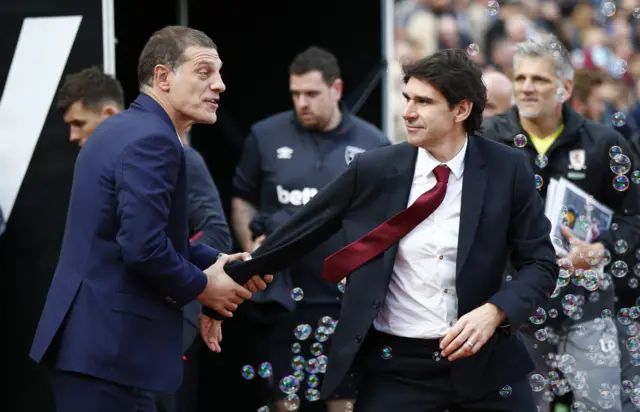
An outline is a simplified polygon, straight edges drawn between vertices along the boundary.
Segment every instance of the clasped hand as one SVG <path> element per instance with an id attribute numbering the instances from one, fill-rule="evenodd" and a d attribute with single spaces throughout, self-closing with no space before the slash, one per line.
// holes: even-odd
<path id="1" fill-rule="evenodd" d="M 205 289 L 198 298 L 202 304 L 229 318 L 233 316 L 232 312 L 235 311 L 242 302 L 252 297 L 252 294 L 259 290 L 264 290 L 273 279 L 273 275 L 266 275 L 263 279 L 260 275 L 255 275 L 244 285 L 240 285 L 225 273 L 224 267 L 228 262 L 236 260 L 241 260 L 245 261 L 251 259 L 250 253 L 238 253 L 230 255 L 224 255 L 218 259 L 215 264 L 203 271 L 207 275 L 208 281 Z"/>
<path id="2" fill-rule="evenodd" d="M 198 298 L 201 304 L 209 307 L 227 318 L 233 317 L 233 313 L 243 301 L 251 298 L 253 293 L 260 290 L 264 290 L 273 278 L 272 274 L 263 276 L 254 275 L 248 282 L 241 286 L 224 272 L 224 267 L 229 261 L 240 260 L 246 261 L 252 258 L 248 252 L 221 256 L 215 263 L 204 271 L 208 279 L 207 286 Z M 222 337 L 221 322 L 200 314 L 199 319 L 200 332 L 203 340 L 212 351 L 221 352 L 220 344 Z"/>

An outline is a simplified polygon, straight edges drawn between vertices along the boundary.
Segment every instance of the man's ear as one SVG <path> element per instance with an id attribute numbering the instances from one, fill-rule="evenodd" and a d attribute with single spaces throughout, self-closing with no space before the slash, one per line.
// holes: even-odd
<path id="1" fill-rule="evenodd" d="M 108 104 L 104 106 L 102 111 L 103 117 L 107 118 L 112 116 L 120 111 L 116 106 L 111 104 Z"/>

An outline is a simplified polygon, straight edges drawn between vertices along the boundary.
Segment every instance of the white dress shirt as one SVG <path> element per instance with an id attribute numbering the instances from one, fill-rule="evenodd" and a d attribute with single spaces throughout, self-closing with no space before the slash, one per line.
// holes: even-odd
<path id="1" fill-rule="evenodd" d="M 446 163 L 451 171 L 449 178 L 445 197 L 442 203 L 429 217 L 410 232 L 400 241 L 385 302 L 374 321 L 374 327 L 379 331 L 398 336 L 414 338 L 431 339 L 442 337 L 457 320 L 457 295 L 455 287 L 456 267 L 464 162 L 467 145 L 466 139 L 464 145 L 453 159 Z M 428 151 L 419 148 L 408 205 L 412 204 L 419 196 L 433 188 L 437 181 L 433 171 L 440 163 Z"/>

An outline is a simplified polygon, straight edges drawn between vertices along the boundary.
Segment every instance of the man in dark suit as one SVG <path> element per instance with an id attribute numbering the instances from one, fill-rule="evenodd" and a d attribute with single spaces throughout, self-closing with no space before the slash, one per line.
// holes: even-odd
<path id="1" fill-rule="evenodd" d="M 337 282 L 348 276 L 339 324 L 334 335 L 322 396 L 328 398 L 349 370 L 361 373 L 363 379 L 355 405 L 356 412 L 386 412 L 394 410 L 406 412 L 488 410 L 521 412 L 536 411 L 526 374 L 534 368 L 517 330 L 553 292 L 558 272 L 554 248 L 550 240 L 550 223 L 544 214 L 544 206 L 536 190 L 533 173 L 521 152 L 472 134 L 480 127 L 486 98 L 481 69 L 460 50 L 444 50 L 404 67 L 406 107 L 404 113 L 409 139 L 403 143 L 358 154 L 347 170 L 322 190 L 289 221 L 269 236 L 249 261 L 229 266 L 225 271 L 238 280 L 250 273 L 273 273 L 341 229 L 348 245 L 325 260 L 323 277 Z M 508 257 L 518 273 L 505 283 L 502 276 Z"/>
<path id="2" fill-rule="evenodd" d="M 103 121 L 86 141 L 77 158 L 64 238 L 59 261 L 33 342 L 31 357 L 52 367 L 52 385 L 58 411 L 156 411 L 150 391 L 175 392 L 182 380 L 182 356 L 183 306 L 194 300 L 228 316 L 256 290 L 267 285 L 257 277 L 241 287 L 225 274 L 221 267 L 230 260 L 244 258 L 240 254 L 231 256 L 220 254 L 218 250 L 200 245 L 189 245 L 186 170 L 180 134 L 193 123 L 215 123 L 218 100 L 225 87 L 220 76 L 221 61 L 214 43 L 204 33 L 184 27 L 168 27 L 155 33 L 146 44 L 139 59 L 138 74 L 141 93 L 129 109 Z M 211 326 L 211 321 L 199 324 L 204 334 Z M 220 350 L 216 342 L 209 342 L 212 350 Z"/>

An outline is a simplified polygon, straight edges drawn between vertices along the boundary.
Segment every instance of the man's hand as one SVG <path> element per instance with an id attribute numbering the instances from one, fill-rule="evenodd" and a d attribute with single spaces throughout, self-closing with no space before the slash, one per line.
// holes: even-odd
<path id="1" fill-rule="evenodd" d="M 263 279 L 260 275 L 254 275 L 250 280 L 246 282 L 243 286 L 251 292 L 252 294 L 260 290 L 266 289 L 268 283 L 271 283 L 273 279 L 273 275 L 265 275 Z M 242 258 L 243 262 L 251 259 L 251 255 L 247 253 L 244 253 Z M 261 236 L 264 237 L 264 235 Z"/>
<path id="2" fill-rule="evenodd" d="M 238 284 L 224 272 L 224 265 L 230 261 L 237 260 L 245 260 L 251 256 L 247 253 L 240 253 L 231 255 L 224 255 L 218 259 L 215 263 L 204 271 L 208 278 L 207 286 L 197 299 L 204 305 L 216 311 L 221 315 L 229 318 L 233 316 L 232 313 L 243 301 L 251 298 L 252 294 L 250 291 Z"/>
<path id="3" fill-rule="evenodd" d="M 199 318 L 200 333 L 203 340 L 212 352 L 218 353 L 222 351 L 219 343 L 220 343 L 222 339 L 222 321 L 214 320 L 200 313 Z"/>
<path id="4" fill-rule="evenodd" d="M 440 346 L 442 350 L 442 356 L 448 357 L 450 361 L 468 357 L 478 352 L 495 332 L 496 328 L 507 318 L 504 312 L 492 303 L 487 303 L 482 306 L 462 316 L 450 330 L 445 335 L 441 341 Z"/>
<path id="5" fill-rule="evenodd" d="M 563 236 L 570 244 L 570 250 L 566 258 L 571 261 L 575 269 L 580 269 L 587 270 L 592 268 L 599 263 L 603 259 L 605 251 L 604 244 L 597 242 L 598 243 L 589 244 L 575 237 L 572 232 L 567 226 L 563 225 L 560 229 Z"/>

